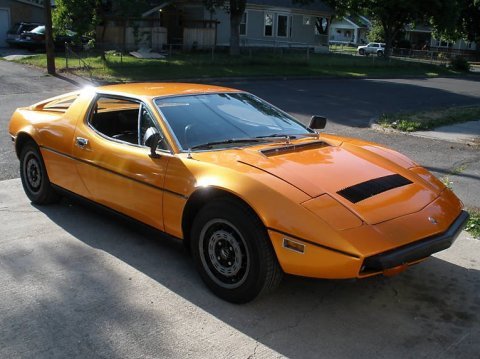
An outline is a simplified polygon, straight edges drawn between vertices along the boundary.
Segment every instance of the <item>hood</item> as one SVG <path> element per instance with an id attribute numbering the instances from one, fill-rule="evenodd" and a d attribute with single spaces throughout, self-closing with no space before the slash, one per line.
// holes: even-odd
<path id="1" fill-rule="evenodd" d="M 326 193 L 348 208 L 368 224 L 376 224 L 394 218 L 419 211 L 438 197 L 439 193 L 436 193 L 412 172 L 378 155 L 355 146 L 334 146 L 317 145 L 289 150 L 270 148 L 258 150 L 248 149 L 238 150 L 236 160 L 240 162 L 266 172 L 289 183 L 313 198 Z"/>

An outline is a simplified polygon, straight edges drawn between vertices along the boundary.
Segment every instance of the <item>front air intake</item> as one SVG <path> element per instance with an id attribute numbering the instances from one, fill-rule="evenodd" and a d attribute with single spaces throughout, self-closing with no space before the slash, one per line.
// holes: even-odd
<path id="1" fill-rule="evenodd" d="M 356 203 L 368 198 L 395 188 L 401 187 L 413 183 L 406 178 L 398 174 L 394 174 L 366 181 L 343 189 L 337 192 L 337 193 L 351 202 Z"/>

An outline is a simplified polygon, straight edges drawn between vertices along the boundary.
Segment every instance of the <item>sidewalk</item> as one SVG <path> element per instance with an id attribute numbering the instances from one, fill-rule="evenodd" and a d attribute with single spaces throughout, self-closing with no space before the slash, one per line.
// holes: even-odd
<path id="1" fill-rule="evenodd" d="M 471 145 L 480 145 L 480 120 L 476 120 L 457 124 L 439 127 L 433 130 L 429 131 L 418 131 L 410 133 L 411 135 L 420 137 L 443 140 L 446 141 L 460 143 L 465 143 Z"/>

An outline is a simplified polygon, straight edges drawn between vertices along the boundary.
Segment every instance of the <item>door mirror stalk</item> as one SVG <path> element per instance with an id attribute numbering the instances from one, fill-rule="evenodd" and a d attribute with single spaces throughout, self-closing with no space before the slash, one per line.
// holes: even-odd
<path id="1" fill-rule="evenodd" d="M 144 136 L 144 144 L 150 148 L 150 152 L 149 156 L 152 158 L 159 158 L 160 156 L 156 151 L 160 142 L 164 140 L 158 130 L 154 127 L 149 127 L 145 133 Z"/>

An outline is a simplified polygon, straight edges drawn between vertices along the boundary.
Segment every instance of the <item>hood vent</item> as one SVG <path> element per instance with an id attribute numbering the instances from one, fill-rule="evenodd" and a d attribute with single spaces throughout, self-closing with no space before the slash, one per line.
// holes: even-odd
<path id="1" fill-rule="evenodd" d="M 401 187 L 413 183 L 405 177 L 395 174 L 374 179 L 351 186 L 343 189 L 337 193 L 351 202 L 356 203 L 368 198 L 395 188 Z"/>
<path id="2" fill-rule="evenodd" d="M 288 144 L 271 148 L 261 150 L 260 152 L 266 156 L 273 156 L 293 152 L 310 149 L 320 148 L 328 146 L 328 144 L 322 141 L 311 142 L 298 144 Z"/>

